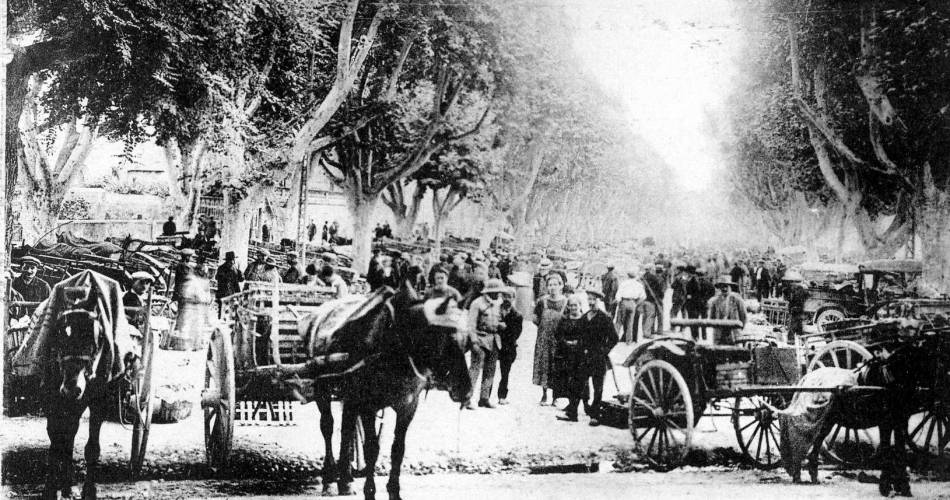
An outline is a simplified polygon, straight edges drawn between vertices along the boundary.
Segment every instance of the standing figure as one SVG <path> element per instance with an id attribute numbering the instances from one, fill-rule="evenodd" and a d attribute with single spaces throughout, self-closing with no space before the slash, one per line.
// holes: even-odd
<path id="1" fill-rule="evenodd" d="M 707 302 L 707 314 L 709 319 L 737 320 L 741 322 L 742 326 L 738 328 L 714 328 L 714 345 L 735 345 L 735 335 L 746 325 L 746 312 L 744 302 L 739 294 L 731 291 L 733 285 L 729 276 L 723 276 L 715 283 L 716 295 Z"/>
<path id="2" fill-rule="evenodd" d="M 648 269 L 644 274 L 642 279 L 646 296 L 641 307 L 643 308 L 643 315 L 642 319 L 643 323 L 641 338 L 646 339 L 652 338 L 657 330 L 662 331 L 663 324 L 664 320 L 663 315 L 664 299 L 666 291 L 666 284 L 662 274 L 663 270 L 662 264 L 658 264 L 652 272 Z"/>
<path id="3" fill-rule="evenodd" d="M 302 274 L 297 262 L 297 255 L 292 253 L 287 255 L 288 268 L 281 276 L 282 281 L 285 283 L 297 283 L 300 281 Z"/>
<path id="4" fill-rule="evenodd" d="M 761 258 L 753 271 L 752 280 L 752 287 L 754 288 L 757 300 L 761 302 L 763 298 L 767 298 L 769 295 L 771 284 L 769 272 L 765 266 L 765 261 Z"/>
<path id="5" fill-rule="evenodd" d="M 176 234 L 177 230 L 176 224 L 173 216 L 169 216 L 167 220 L 162 227 L 162 232 L 163 236 L 172 236 Z"/>
<path id="6" fill-rule="evenodd" d="M 263 243 L 268 243 L 270 240 L 270 230 L 267 224 L 263 224 L 261 228 L 261 239 Z"/>
<path id="7" fill-rule="evenodd" d="M 707 297 L 706 299 L 702 279 L 704 278 L 702 271 L 696 269 L 695 266 L 687 265 L 685 271 L 688 276 L 684 287 L 686 295 L 684 305 L 685 316 L 689 319 L 699 319 L 705 316 Z M 697 326 L 691 326 L 690 329 L 693 340 L 700 340 L 701 336 L 701 329 Z"/>
<path id="8" fill-rule="evenodd" d="M 225 261 L 220 265 L 215 274 L 215 279 L 217 284 L 216 293 L 216 299 L 218 306 L 218 313 L 220 318 L 221 308 L 221 299 L 240 292 L 240 283 L 244 281 L 244 277 L 236 264 L 234 251 L 229 251 L 225 253 Z"/>
<path id="9" fill-rule="evenodd" d="M 594 426 L 599 425 L 604 381 L 607 370 L 612 368 L 609 358 L 609 353 L 618 342 L 617 332 L 610 317 L 606 313 L 603 300 L 605 295 L 595 290 L 588 290 L 587 294 L 590 307 L 584 316 L 590 336 L 591 347 L 588 353 L 587 364 L 593 390 L 592 398 L 589 406 L 585 405 L 585 411 L 591 418 L 589 425 Z"/>
<path id="10" fill-rule="evenodd" d="M 537 326 L 537 337 L 535 343 L 533 366 L 532 383 L 542 388 L 541 406 L 548 406 L 548 392 L 550 388 L 550 382 L 551 366 L 554 348 L 554 333 L 566 307 L 567 300 L 564 294 L 564 281 L 558 273 L 552 273 L 546 278 L 547 294 L 536 301 L 533 320 Z"/>
<path id="11" fill-rule="evenodd" d="M 572 295 L 567 298 L 566 313 L 559 322 L 554 334 L 555 354 L 553 359 L 552 386 L 554 399 L 565 396 L 569 401 L 564 410 L 565 414 L 557 416 L 558 419 L 574 422 L 578 421 L 578 407 L 580 402 L 588 397 L 587 379 L 589 378 L 589 368 L 587 364 L 588 353 L 592 343 L 582 309 L 582 299 L 577 295 Z"/>
<path id="12" fill-rule="evenodd" d="M 646 299 L 646 293 L 644 287 L 637 278 L 638 271 L 632 268 L 627 274 L 627 278 L 619 284 L 616 298 L 617 302 L 617 321 L 621 327 L 624 339 L 627 344 L 633 343 L 636 338 L 638 322 L 638 305 Z"/>
<path id="13" fill-rule="evenodd" d="M 498 353 L 501 346 L 501 339 L 500 332 L 506 326 L 501 319 L 502 294 L 505 288 L 500 279 L 491 279 L 486 282 L 481 294 L 471 304 L 469 308 L 468 324 L 472 326 L 475 334 L 471 352 L 471 364 L 469 370 L 473 392 L 481 378 L 481 383 L 478 403 L 478 407 L 491 408 L 497 407 L 490 400 Z M 467 409 L 475 409 L 469 400 L 464 406 Z"/>
<path id="14" fill-rule="evenodd" d="M 312 243 L 316 235 L 317 229 L 316 225 L 315 224 L 312 219 L 311 219 L 307 227 L 307 231 L 308 241 Z"/>
<path id="15" fill-rule="evenodd" d="M 148 291 L 154 281 L 154 277 L 149 273 L 144 271 L 137 271 L 132 274 L 132 283 L 129 290 L 124 294 L 122 299 L 124 307 L 143 308 L 131 314 L 127 314 L 129 324 L 139 329 L 144 323 L 148 312 L 144 309 L 147 303 L 147 299 Z"/>
<path id="16" fill-rule="evenodd" d="M 690 273 L 686 272 L 685 267 L 676 267 L 676 273 L 671 283 L 672 293 L 672 300 L 670 314 L 671 320 L 681 314 L 685 317 L 686 313 L 685 306 L 687 295 L 686 287 L 690 279 Z"/>
<path id="17" fill-rule="evenodd" d="M 546 278 L 550 272 L 554 264 L 548 259 L 542 258 L 538 265 L 538 269 L 533 278 L 533 290 L 535 301 L 544 293 L 546 286 Z"/>
<path id="18" fill-rule="evenodd" d="M 615 313 L 617 305 L 615 301 L 620 280 L 614 270 L 616 266 L 612 263 L 607 265 L 607 272 L 601 277 L 601 281 L 604 301 L 607 307 L 607 311 L 610 316 L 613 317 Z"/>
<path id="19" fill-rule="evenodd" d="M 791 345 L 794 345 L 795 341 L 803 332 L 803 323 L 806 319 L 804 308 L 808 295 L 807 289 L 803 284 L 803 277 L 797 272 L 793 270 L 791 271 L 786 271 L 784 275 L 784 280 L 786 284 L 782 293 L 785 298 L 788 302 L 788 314 L 787 337 L 786 342 Z"/>
<path id="20" fill-rule="evenodd" d="M 501 306 L 502 322 L 504 326 L 500 329 L 501 343 L 501 348 L 498 355 L 500 371 L 500 379 L 497 393 L 499 405 L 508 405 L 507 399 L 509 387 L 509 377 L 512 365 L 517 357 L 517 342 L 522 332 L 524 319 L 522 314 L 514 307 L 515 289 L 511 287 L 506 287 L 502 295 L 503 301 Z"/>
<path id="21" fill-rule="evenodd" d="M 328 221 L 325 221 L 322 228 L 321 237 L 321 241 L 324 242 L 329 242 L 329 228 Z"/>

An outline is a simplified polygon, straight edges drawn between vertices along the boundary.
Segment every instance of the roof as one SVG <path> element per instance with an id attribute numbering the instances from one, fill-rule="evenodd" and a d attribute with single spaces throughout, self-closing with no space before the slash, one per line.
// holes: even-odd
<path id="1" fill-rule="evenodd" d="M 880 259 L 876 260 L 871 260 L 861 263 L 867 270 L 897 273 L 919 273 L 923 272 L 923 263 L 917 260 L 903 259 Z"/>

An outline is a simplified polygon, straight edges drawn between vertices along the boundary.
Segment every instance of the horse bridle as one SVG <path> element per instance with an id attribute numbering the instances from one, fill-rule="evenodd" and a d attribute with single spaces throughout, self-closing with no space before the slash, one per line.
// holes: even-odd
<path id="1" fill-rule="evenodd" d="M 86 372 L 88 381 L 95 379 L 99 361 L 102 355 L 102 350 L 96 341 L 95 344 L 96 355 L 78 354 L 70 354 L 64 355 L 61 351 L 57 351 L 57 362 L 60 374 L 63 374 L 63 367 L 64 363 L 75 362 L 80 362 L 85 363 L 84 371 Z M 93 320 L 98 319 L 98 314 L 94 311 L 90 311 L 83 308 L 74 308 L 63 311 L 57 315 L 57 320 L 61 321 L 68 316 L 76 314 L 84 314 Z M 67 336 L 71 336 L 72 332 L 62 332 Z M 92 338 L 97 339 L 98 335 L 94 333 Z M 93 328 L 95 328 L 95 320 Z"/>

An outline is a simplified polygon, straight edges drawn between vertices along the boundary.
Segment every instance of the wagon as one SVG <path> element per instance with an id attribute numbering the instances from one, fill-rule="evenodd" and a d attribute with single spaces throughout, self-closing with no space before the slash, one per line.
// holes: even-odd
<path id="1" fill-rule="evenodd" d="M 210 336 L 201 402 L 204 418 L 204 431 L 207 464 L 214 470 L 221 470 L 227 466 L 231 449 L 236 406 L 238 401 L 272 402 L 299 401 L 299 396 L 283 382 L 289 379 L 299 380 L 298 369 L 308 363 L 320 362 L 329 366 L 346 360 L 340 358 L 346 354 L 331 354 L 316 360 L 309 359 L 308 350 L 297 329 L 300 320 L 334 297 L 333 288 L 305 285 L 249 282 L 244 291 L 222 299 L 221 318 L 226 326 L 213 329 Z"/>
<path id="2" fill-rule="evenodd" d="M 780 346 L 770 339 L 748 336 L 737 338 L 737 346 L 713 346 L 700 344 L 689 338 L 670 335 L 652 339 L 637 347 L 623 364 L 631 370 L 632 384 L 631 393 L 617 398 L 627 406 L 629 429 L 640 453 L 655 469 L 666 470 L 676 467 L 684 461 L 692 443 L 695 426 L 702 416 L 729 417 L 741 451 L 753 466 L 765 469 L 775 468 L 781 464 L 779 420 L 774 410 L 785 408 L 795 392 L 830 391 L 826 388 L 797 386 L 802 370 L 797 347 Z M 727 320 L 672 320 L 672 326 L 741 327 L 741 322 Z M 852 387 L 844 390 L 874 390 L 866 387 Z"/>
<path id="3" fill-rule="evenodd" d="M 905 338 L 925 332 L 949 336 L 950 301 L 942 299 L 919 299 L 905 298 L 880 303 L 868 311 L 866 317 L 847 319 L 827 324 L 820 332 L 802 335 L 797 340 L 801 361 L 808 371 L 827 366 L 854 369 L 880 351 L 892 347 Z M 912 444 L 919 451 L 940 456 L 950 454 L 950 398 L 945 394 L 920 398 L 920 413 L 911 418 L 909 432 Z M 856 466 L 869 465 L 879 440 L 876 429 L 851 429 L 842 427 L 831 431 L 825 443 L 824 453 L 826 457 L 843 464 Z"/>

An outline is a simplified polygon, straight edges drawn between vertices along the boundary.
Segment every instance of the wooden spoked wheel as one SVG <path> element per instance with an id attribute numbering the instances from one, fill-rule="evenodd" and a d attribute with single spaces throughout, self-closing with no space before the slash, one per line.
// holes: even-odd
<path id="1" fill-rule="evenodd" d="M 950 402 L 936 401 L 931 409 L 912 416 L 909 421 L 909 434 L 911 446 L 919 452 L 940 457 L 950 456 Z"/>
<path id="2" fill-rule="evenodd" d="M 678 370 L 671 364 L 660 360 L 654 360 L 646 363 L 638 369 L 634 378 L 629 410 L 629 428 L 638 450 L 651 465 L 660 470 L 670 470 L 680 465 L 688 453 L 692 437 L 694 422 L 693 398 L 684 379 Z"/>
<path id="3" fill-rule="evenodd" d="M 235 406 L 235 369 L 231 339 L 228 333 L 216 328 L 211 335 L 206 363 L 204 388 L 202 392 L 201 403 L 204 419 L 204 433 L 207 463 L 213 471 L 219 471 L 227 466 L 232 444 Z"/>
<path id="4" fill-rule="evenodd" d="M 825 440 L 823 452 L 826 457 L 833 461 L 844 465 L 858 467 L 869 465 L 872 461 L 880 440 L 877 428 L 857 429 L 836 425 L 832 429 Z M 853 370 L 865 361 L 872 357 L 871 353 L 863 346 L 853 341 L 837 340 L 831 342 L 819 350 L 809 363 L 808 369 L 809 373 L 819 368 L 829 367 Z"/>
<path id="5" fill-rule="evenodd" d="M 770 470 L 779 466 L 782 462 L 779 445 L 780 435 L 780 425 L 778 417 L 774 410 L 783 409 L 788 405 L 787 399 L 780 396 L 760 396 L 742 397 L 735 397 L 732 420 L 738 443 L 742 452 L 756 468 Z"/>
<path id="6" fill-rule="evenodd" d="M 153 411 L 152 379 L 154 359 L 158 343 L 154 341 L 153 334 L 150 330 L 144 333 L 142 348 L 141 368 L 132 381 L 132 400 L 133 424 L 130 465 L 130 473 L 133 480 L 139 477 L 144 463 L 144 458 L 146 451 Z"/>

